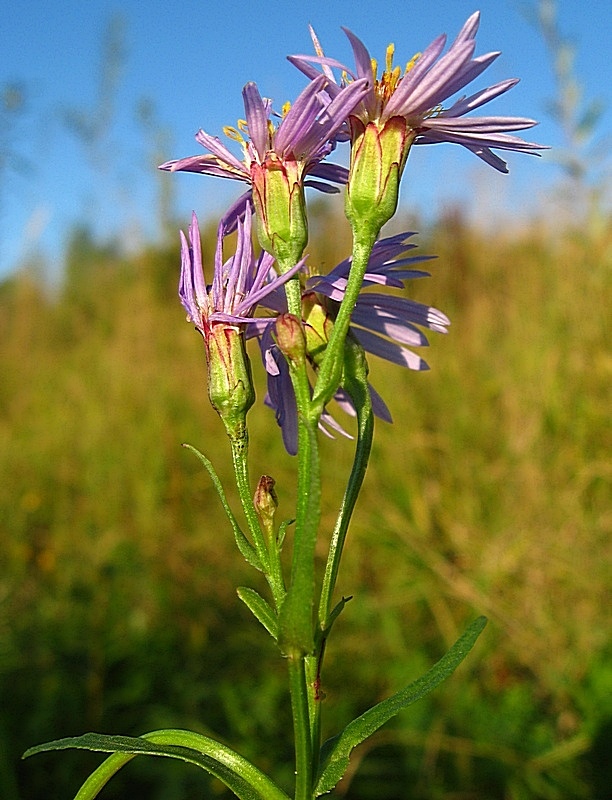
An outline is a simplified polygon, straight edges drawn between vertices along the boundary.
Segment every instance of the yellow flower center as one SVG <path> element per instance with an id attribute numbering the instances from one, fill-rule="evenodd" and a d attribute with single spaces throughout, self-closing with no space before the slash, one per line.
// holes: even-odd
<path id="1" fill-rule="evenodd" d="M 406 65 L 403 75 L 399 65 L 393 66 L 393 58 L 395 54 L 395 48 L 393 44 L 389 44 L 386 51 L 385 68 L 380 77 L 377 77 L 378 65 L 376 60 L 372 58 L 372 71 L 374 82 L 374 90 L 382 108 L 387 103 L 403 78 L 415 65 L 422 54 L 417 52 Z"/>

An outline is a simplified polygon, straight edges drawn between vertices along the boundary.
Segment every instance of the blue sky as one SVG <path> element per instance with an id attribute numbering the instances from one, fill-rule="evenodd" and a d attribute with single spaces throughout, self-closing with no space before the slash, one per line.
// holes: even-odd
<path id="1" fill-rule="evenodd" d="M 533 117 L 542 122 L 525 136 L 558 149 L 563 145 L 563 133 L 547 113 L 547 103 L 555 94 L 552 64 L 541 37 L 524 12 L 537 0 L 451 0 L 437 5 L 429 0 L 355 2 L 351 0 L 303 3 L 176 0 L 63 2 L 22 0 L 4 11 L 0 35 L 0 89 L 16 82 L 23 87 L 26 101 L 21 113 L 0 134 L 0 147 L 12 155 L 0 174 L 0 276 L 35 254 L 43 253 L 52 271 L 58 270 L 62 249 L 75 222 L 86 222 L 100 239 L 116 235 L 135 246 L 156 236 L 156 218 L 163 181 L 172 181 L 175 210 L 186 227 L 192 207 L 202 218 L 221 212 L 240 190 L 234 183 L 196 175 L 158 175 L 153 168 L 156 146 L 163 160 L 202 152 L 192 137 L 199 127 L 220 136 L 222 127 L 243 116 L 241 88 L 249 80 L 256 80 L 263 95 L 273 98 L 277 108 L 304 88 L 304 78 L 285 59 L 286 54 L 312 52 L 306 25 L 313 23 L 327 54 L 352 64 L 349 46 L 339 26 L 349 26 L 382 61 L 387 43 L 395 43 L 398 62 L 403 63 L 443 31 L 452 40 L 472 10 L 483 12 L 476 53 L 502 50 L 502 55 L 474 85 L 474 90 L 509 77 L 521 77 L 521 83 L 490 106 L 492 112 Z M 550 154 L 541 159 L 509 153 L 510 175 L 499 175 L 458 146 L 416 147 L 410 155 L 402 191 L 402 207 L 430 218 L 452 203 L 461 203 L 472 217 L 492 220 L 543 212 L 562 174 Z M 612 5 L 605 0 L 557 0 L 559 27 L 576 45 L 576 72 L 588 98 L 597 97 L 607 105 L 599 130 L 611 128 L 609 38 L 612 27 Z M 100 92 L 103 40 L 110 22 L 119 15 L 124 53 L 108 116 L 104 118 Z M 87 126 L 99 122 L 101 134 L 94 147 L 87 147 L 65 121 L 76 111 Z M 152 113 L 147 125 L 137 113 L 145 101 Z"/>

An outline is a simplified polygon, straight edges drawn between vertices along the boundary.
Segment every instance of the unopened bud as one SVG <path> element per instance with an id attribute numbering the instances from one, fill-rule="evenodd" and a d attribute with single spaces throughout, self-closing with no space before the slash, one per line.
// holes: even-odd
<path id="1" fill-rule="evenodd" d="M 321 303 L 314 292 L 307 292 L 302 299 L 302 305 L 308 357 L 314 364 L 318 365 L 326 349 L 333 326 L 333 319 L 328 310 Z"/>
<path id="2" fill-rule="evenodd" d="M 300 364 L 304 362 L 306 355 L 306 340 L 303 327 L 301 321 L 295 316 L 289 313 L 285 313 L 278 316 L 275 323 L 274 332 L 276 342 L 280 350 L 289 363 Z"/>
<path id="3" fill-rule="evenodd" d="M 211 403 L 223 421 L 229 436 L 234 439 L 243 438 L 246 434 L 246 414 L 255 401 L 255 393 L 253 385 L 249 360 L 246 352 L 243 333 L 235 328 L 224 323 L 215 323 L 205 335 L 208 370 L 208 392 Z"/>
<path id="4" fill-rule="evenodd" d="M 260 479 L 258 483 L 254 498 L 254 506 L 265 530 L 272 530 L 274 517 L 278 504 L 277 496 L 274 487 L 276 482 L 271 476 L 263 475 Z"/>

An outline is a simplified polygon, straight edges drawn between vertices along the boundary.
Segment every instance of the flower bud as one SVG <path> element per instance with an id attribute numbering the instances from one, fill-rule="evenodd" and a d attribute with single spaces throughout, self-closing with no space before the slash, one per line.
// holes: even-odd
<path id="1" fill-rule="evenodd" d="M 300 364 L 304 362 L 306 355 L 306 340 L 303 327 L 299 319 L 293 315 L 288 313 L 280 314 L 275 322 L 274 333 L 276 342 L 280 350 L 290 364 Z"/>
<path id="2" fill-rule="evenodd" d="M 354 229 L 367 231 L 375 238 L 382 227 L 396 212 L 398 201 L 400 180 L 411 145 L 416 135 L 404 117 L 393 117 L 383 123 L 371 121 L 365 124 L 356 117 L 350 117 L 351 131 L 351 161 L 345 201 L 345 213 Z"/>
<path id="3" fill-rule="evenodd" d="M 320 362 L 327 346 L 333 325 L 332 318 L 328 311 L 321 303 L 314 292 L 308 292 L 302 296 L 302 309 L 305 326 L 306 346 L 309 359 L 317 366 Z"/>
<path id="4" fill-rule="evenodd" d="M 262 164 L 254 162 L 251 165 L 252 194 L 257 218 L 257 235 L 261 247 L 276 258 L 282 272 L 295 265 L 300 259 L 308 241 L 308 229 L 306 209 L 301 171 L 302 167 L 299 162 L 269 158 Z"/>
<path id="5" fill-rule="evenodd" d="M 254 498 L 254 506 L 265 530 L 269 531 L 273 530 L 273 523 L 274 517 L 278 504 L 277 496 L 274 487 L 276 482 L 271 476 L 263 475 L 260 479 L 258 483 Z"/>
<path id="6" fill-rule="evenodd" d="M 246 434 L 246 414 L 255 401 L 255 393 L 253 385 L 250 364 L 246 351 L 243 333 L 226 323 L 213 323 L 205 335 L 206 351 L 208 367 L 208 392 L 211 403 L 221 418 L 231 439 L 242 439 Z"/>

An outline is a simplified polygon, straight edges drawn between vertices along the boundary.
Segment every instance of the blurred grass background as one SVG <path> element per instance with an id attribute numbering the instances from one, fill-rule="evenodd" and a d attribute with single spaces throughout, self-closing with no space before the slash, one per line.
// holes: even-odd
<path id="1" fill-rule="evenodd" d="M 409 286 L 410 295 L 444 309 L 454 321 L 449 336 L 432 336 L 428 373 L 416 374 L 373 362 L 371 379 L 389 403 L 396 423 L 377 426 L 373 458 L 348 543 L 338 591 L 352 596 L 329 644 L 325 674 L 325 735 L 331 735 L 358 713 L 427 670 L 474 616 L 484 612 L 491 620 L 474 652 L 451 679 L 354 753 L 349 774 L 332 796 L 363 800 L 517 800 L 609 797 L 612 677 L 609 619 L 610 557 L 610 353 L 607 347 L 612 241 L 609 218 L 552 231 L 543 224 L 485 235 L 452 211 L 418 237 L 421 251 L 438 253 L 432 278 Z M 289 710 L 284 665 L 266 635 L 235 596 L 235 585 L 261 585 L 239 556 L 211 483 L 194 456 L 179 446 L 186 441 L 206 452 L 230 487 L 229 455 L 220 423 L 207 405 L 203 348 L 177 301 L 178 251 L 174 243 L 127 256 L 93 242 L 85 229 L 73 233 L 62 284 L 47 286 L 35 262 L 3 282 L 0 289 L 0 782 L 2 800 L 70 798 L 100 757 L 80 752 L 42 755 L 20 763 L 20 753 L 33 744 L 90 730 L 133 735 L 164 726 L 215 732 L 266 770 L 284 764 L 279 779 L 290 785 L 292 775 Z M 222 786 L 192 767 L 164 760 L 138 758 L 105 789 L 102 797 L 182 800 L 186 797 L 226 797 Z M 267 472 L 277 478 L 281 518 L 290 516 L 295 464 L 284 452 L 271 412 L 260 404 L 251 413 L 253 477 Z M 322 534 L 328 536 L 351 457 L 351 444 L 341 439 L 322 443 L 325 487 Z M 347 252 L 339 218 L 324 217 L 315 205 L 313 266 L 330 267 Z M 212 227 L 205 236 L 205 253 L 212 254 Z"/>

